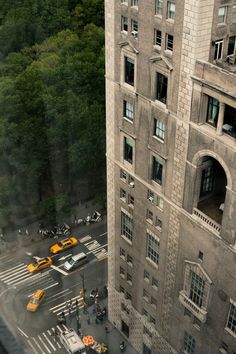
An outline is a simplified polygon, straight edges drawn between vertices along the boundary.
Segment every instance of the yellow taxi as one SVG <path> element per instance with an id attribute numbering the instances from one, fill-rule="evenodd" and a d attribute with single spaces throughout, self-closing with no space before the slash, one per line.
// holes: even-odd
<path id="1" fill-rule="evenodd" d="M 35 261 L 27 266 L 29 272 L 33 272 L 44 269 L 49 266 L 53 263 L 51 257 L 44 257 L 46 258 L 41 258 L 35 259 Z"/>
<path id="2" fill-rule="evenodd" d="M 77 245 L 78 243 L 78 242 L 77 238 L 73 237 L 69 237 L 71 238 L 67 238 L 63 240 L 62 240 L 55 244 L 50 247 L 50 252 L 54 254 L 56 254 L 62 251 L 67 250 L 67 249 Z"/>
<path id="3" fill-rule="evenodd" d="M 37 310 L 45 295 L 45 292 L 43 290 L 37 289 L 31 297 L 29 303 L 27 305 L 27 310 L 33 312 L 37 311 Z"/>

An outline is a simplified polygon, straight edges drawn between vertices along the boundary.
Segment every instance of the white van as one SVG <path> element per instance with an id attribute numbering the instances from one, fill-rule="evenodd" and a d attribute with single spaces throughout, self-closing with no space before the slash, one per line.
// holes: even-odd
<path id="1" fill-rule="evenodd" d="M 64 264 L 64 269 L 68 271 L 69 271 L 78 267 L 82 265 L 87 261 L 87 257 L 85 253 L 82 252 L 78 254 L 73 256 L 67 260 Z"/>
<path id="2" fill-rule="evenodd" d="M 69 329 L 59 334 L 59 338 L 64 347 L 69 354 L 86 354 L 86 348 L 82 341 L 75 331 L 73 329 Z"/>

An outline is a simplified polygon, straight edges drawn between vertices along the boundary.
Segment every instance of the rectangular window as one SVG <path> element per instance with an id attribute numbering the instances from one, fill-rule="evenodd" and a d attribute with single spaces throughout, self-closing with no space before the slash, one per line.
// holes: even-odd
<path id="1" fill-rule="evenodd" d="M 159 283 L 157 279 L 153 277 L 152 278 L 152 286 L 156 291 L 158 289 Z"/>
<path id="2" fill-rule="evenodd" d="M 164 122 L 160 121 L 162 120 L 154 119 L 154 130 L 153 135 L 162 140 L 163 141 L 164 141 L 165 135 L 165 126 Z"/>
<path id="3" fill-rule="evenodd" d="M 149 301 L 149 294 L 147 290 L 145 289 L 143 289 L 143 298 L 147 301 Z"/>
<path id="4" fill-rule="evenodd" d="M 221 24 L 226 22 L 227 6 L 221 6 L 223 7 L 219 7 L 218 12 L 218 24 Z"/>
<path id="5" fill-rule="evenodd" d="M 175 3 L 172 1 L 168 1 L 167 4 L 167 18 L 170 19 L 174 20 L 175 18 Z"/>
<path id="6" fill-rule="evenodd" d="M 153 236 L 151 234 L 147 233 L 147 244 L 146 257 L 148 258 L 155 263 L 158 264 L 159 260 L 159 249 L 160 243 L 159 245 L 159 240 Z"/>
<path id="7" fill-rule="evenodd" d="M 215 127 L 217 127 L 219 111 L 219 101 L 216 99 L 212 97 L 208 96 L 208 100 L 207 115 L 206 119 L 207 123 L 211 124 Z"/>
<path id="8" fill-rule="evenodd" d="M 131 6 L 138 6 L 139 0 L 131 0 Z"/>
<path id="9" fill-rule="evenodd" d="M 197 318 L 194 316 L 193 321 L 194 326 L 198 329 L 200 330 L 201 328 L 201 321 Z"/>
<path id="10" fill-rule="evenodd" d="M 144 343 L 143 344 L 143 354 L 152 354 L 152 350 Z"/>
<path id="11" fill-rule="evenodd" d="M 127 255 L 127 262 L 129 266 L 132 266 L 133 264 L 133 257 L 128 254 Z"/>
<path id="12" fill-rule="evenodd" d="M 132 284 L 132 277 L 128 272 L 127 274 L 127 281 L 131 286 Z"/>
<path id="13" fill-rule="evenodd" d="M 162 32 L 158 30 L 155 29 L 154 32 L 154 45 L 156 45 L 161 46 L 162 36 Z"/>
<path id="14" fill-rule="evenodd" d="M 120 293 L 123 293 L 124 295 L 125 291 L 124 287 L 120 286 Z"/>
<path id="15" fill-rule="evenodd" d="M 149 282 L 150 278 L 150 273 L 148 271 L 144 270 L 144 280 L 145 280 Z"/>
<path id="16" fill-rule="evenodd" d="M 120 189 L 120 199 L 122 199 L 122 201 L 126 202 L 126 191 L 122 189 Z"/>
<path id="17" fill-rule="evenodd" d="M 131 187 L 134 187 L 135 186 L 134 179 L 133 177 L 129 175 L 129 179 L 128 182 Z"/>
<path id="18" fill-rule="evenodd" d="M 126 254 L 124 249 L 120 247 L 120 257 L 125 260 L 125 256 Z"/>
<path id="19" fill-rule="evenodd" d="M 152 180 L 153 180 L 159 184 L 162 185 L 162 176 L 163 166 L 161 162 L 155 157 L 153 157 L 152 166 Z"/>
<path id="20" fill-rule="evenodd" d="M 151 306 L 152 304 L 154 308 L 155 307 L 156 309 L 157 305 L 157 300 L 153 297 L 151 297 Z"/>
<path id="21" fill-rule="evenodd" d="M 149 319 L 150 323 L 151 323 L 155 325 L 156 323 L 156 321 L 154 317 L 150 316 L 150 321 Z"/>
<path id="22" fill-rule="evenodd" d="M 155 3 L 155 14 L 158 15 L 162 16 L 163 12 L 163 0 L 156 0 Z"/>
<path id="23" fill-rule="evenodd" d="M 148 328 L 144 326 L 143 329 L 143 334 L 145 334 L 149 337 L 152 338 L 152 334 L 148 329 Z"/>
<path id="24" fill-rule="evenodd" d="M 121 213 L 121 235 L 125 236 L 125 237 L 131 241 L 132 241 L 133 237 L 133 221 L 129 216 L 122 212 Z"/>
<path id="25" fill-rule="evenodd" d="M 223 49 L 223 40 L 218 40 L 220 41 L 216 41 L 215 44 L 214 56 L 214 60 L 220 60 L 222 59 Z"/>
<path id="26" fill-rule="evenodd" d="M 134 206 L 134 197 L 129 194 L 128 197 L 128 202 L 129 206 Z"/>
<path id="27" fill-rule="evenodd" d="M 148 311 L 147 310 L 143 308 L 142 310 L 142 314 L 146 317 L 148 317 Z"/>
<path id="28" fill-rule="evenodd" d="M 124 137 L 124 160 L 125 160 L 131 164 L 133 163 L 133 140 L 130 138 Z"/>
<path id="29" fill-rule="evenodd" d="M 154 201 L 154 193 L 152 191 L 148 190 L 147 194 L 147 198 L 153 205 Z"/>
<path id="30" fill-rule="evenodd" d="M 230 36 L 229 38 L 228 47 L 228 51 L 227 55 L 234 55 L 235 53 L 235 46 L 236 36 Z"/>
<path id="31" fill-rule="evenodd" d="M 130 300 L 131 302 L 132 300 L 132 295 L 128 292 L 126 292 L 126 299 Z"/>
<path id="32" fill-rule="evenodd" d="M 166 104 L 167 99 L 167 95 L 168 79 L 167 77 L 160 73 L 157 73 L 156 82 L 156 99 L 160 101 L 165 104 Z"/>
<path id="33" fill-rule="evenodd" d="M 146 216 L 147 221 L 152 224 L 153 222 L 153 212 L 147 209 Z"/>
<path id="34" fill-rule="evenodd" d="M 125 56 L 125 78 L 124 78 L 126 83 L 130 85 L 134 86 L 134 60 L 130 58 Z"/>
<path id="35" fill-rule="evenodd" d="M 227 322 L 227 326 L 226 324 L 227 329 L 228 329 L 234 334 L 236 334 L 236 306 L 232 303 L 231 302 L 230 306 Z"/>
<path id="36" fill-rule="evenodd" d="M 205 281 L 198 275 L 195 272 L 191 271 L 191 278 L 190 293 L 189 298 L 199 307 L 203 306 L 202 305 L 204 292 L 205 285 Z"/>
<path id="37" fill-rule="evenodd" d="M 126 171 L 125 171 L 121 169 L 120 171 L 120 175 L 121 181 L 122 179 L 125 183 L 126 181 L 127 175 Z"/>
<path id="38" fill-rule="evenodd" d="M 214 170 L 212 165 L 210 166 L 209 166 L 202 171 L 201 191 L 201 196 L 212 192 L 213 188 L 214 178 Z"/>
<path id="39" fill-rule="evenodd" d="M 232 7 L 232 22 L 236 21 L 236 5 L 235 3 Z"/>
<path id="40" fill-rule="evenodd" d="M 190 335 L 186 332 L 185 331 L 184 338 L 184 349 L 185 353 L 192 354 L 194 354 L 195 348 L 195 339 Z"/>
<path id="41" fill-rule="evenodd" d="M 121 31 L 129 32 L 128 31 L 128 17 L 124 16 L 121 16 Z"/>
<path id="42" fill-rule="evenodd" d="M 236 137 L 236 118 L 235 120 L 236 114 L 236 108 L 230 106 L 226 104 L 225 103 L 225 108 L 223 122 L 223 132 L 234 137 Z"/>
<path id="43" fill-rule="evenodd" d="M 131 20 L 131 31 L 134 31 L 137 35 L 138 31 L 138 22 L 135 20 Z"/>
<path id="44" fill-rule="evenodd" d="M 155 225 L 157 228 L 161 230 L 162 228 L 162 220 L 160 218 L 156 216 Z"/>
<path id="45" fill-rule="evenodd" d="M 172 51 L 173 51 L 173 42 L 174 38 L 173 35 L 167 34 L 166 35 L 166 47 L 165 49 Z"/>
<path id="46" fill-rule="evenodd" d="M 122 267 L 120 267 L 120 276 L 123 278 L 125 278 L 125 269 Z"/>
<path id="47" fill-rule="evenodd" d="M 133 121 L 134 117 L 134 107 L 133 103 L 127 102 L 129 101 L 124 100 L 123 103 L 123 114 L 124 118 L 129 119 L 127 120 Z"/>

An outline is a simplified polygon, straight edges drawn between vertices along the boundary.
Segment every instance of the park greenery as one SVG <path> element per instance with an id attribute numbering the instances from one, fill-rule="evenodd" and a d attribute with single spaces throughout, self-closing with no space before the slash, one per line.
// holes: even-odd
<path id="1" fill-rule="evenodd" d="M 104 99 L 104 25 L 103 0 L 0 0 L 0 170 L 0 228 L 14 227 L 28 217 L 39 217 L 41 221 L 53 223 L 70 214 L 71 206 L 78 201 L 91 197 L 101 198 L 104 194 L 105 186 L 105 122 Z"/>

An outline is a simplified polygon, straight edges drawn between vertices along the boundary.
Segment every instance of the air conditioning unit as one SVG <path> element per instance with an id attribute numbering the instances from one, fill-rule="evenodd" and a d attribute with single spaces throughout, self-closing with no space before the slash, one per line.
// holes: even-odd
<path id="1" fill-rule="evenodd" d="M 132 188 L 133 188 L 135 184 L 134 183 L 132 180 L 129 184 Z"/>
<path id="2" fill-rule="evenodd" d="M 147 199 L 152 203 L 154 202 L 154 197 L 151 196 Z"/>
<path id="3" fill-rule="evenodd" d="M 131 35 L 135 38 L 139 37 L 138 36 L 138 31 L 133 30 L 131 33 Z"/>

